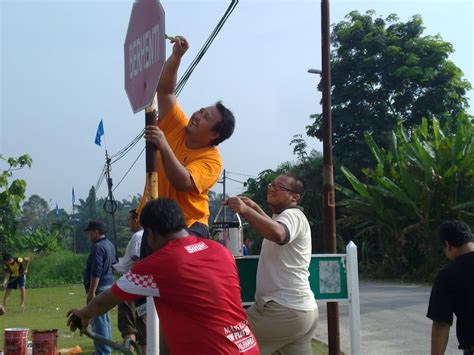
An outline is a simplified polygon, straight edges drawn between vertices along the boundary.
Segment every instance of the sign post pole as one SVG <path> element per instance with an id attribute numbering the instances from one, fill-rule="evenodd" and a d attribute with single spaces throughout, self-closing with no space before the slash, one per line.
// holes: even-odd
<path id="1" fill-rule="evenodd" d="M 156 91 L 162 69 L 165 62 L 165 15 L 162 7 L 158 0 L 136 0 L 133 5 L 124 46 L 124 63 L 125 89 L 134 113 L 145 109 L 145 126 L 156 124 L 158 108 L 157 104 Z M 156 153 L 155 148 L 152 143 L 146 142 L 146 184 L 143 198 L 147 201 L 158 197 L 158 183 Z M 147 354 L 159 354 L 159 322 L 152 297 L 148 297 L 146 305 L 147 313 Z"/>
<path id="2" fill-rule="evenodd" d="M 358 273 L 358 268 L 357 247 L 351 240 L 346 247 L 347 259 L 347 269 L 349 298 L 350 320 L 351 354 L 358 355 L 362 354 L 361 343 L 361 331 L 360 308 L 359 282 Z"/>

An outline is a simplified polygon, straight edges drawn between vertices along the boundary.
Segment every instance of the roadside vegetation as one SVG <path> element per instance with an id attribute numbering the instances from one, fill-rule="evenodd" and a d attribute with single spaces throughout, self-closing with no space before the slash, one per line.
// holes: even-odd
<path id="1" fill-rule="evenodd" d="M 434 36 L 424 35 L 423 19 L 417 15 L 403 23 L 394 13 L 382 18 L 373 11 L 364 13 L 354 11 L 332 27 L 332 113 L 337 212 L 337 244 L 339 251 L 343 251 L 347 242 L 351 239 L 358 245 L 361 276 L 429 282 L 446 261 L 436 236 L 436 227 L 442 220 L 459 218 L 474 227 L 474 140 L 473 117 L 469 115 L 467 93 L 472 88 L 461 71 L 449 58 L 455 49 L 439 35 Z M 95 196 L 101 182 L 91 187 L 87 197 L 72 201 L 74 208 L 60 208 L 38 195 L 25 196 L 27 182 L 14 174 L 20 169 L 34 169 L 33 158 L 25 154 L 17 157 L 0 156 L 0 251 L 32 258 L 28 287 L 47 287 L 79 283 L 89 245 L 82 229 L 89 219 L 99 219 L 106 224 L 108 238 L 114 239 L 110 215 L 103 210 L 105 199 Z M 246 195 L 265 207 L 266 185 L 281 172 L 297 173 L 306 184 L 306 195 L 302 203 L 312 227 L 313 252 L 323 252 L 322 167 L 322 153 L 308 150 L 306 139 L 322 138 L 322 115 L 316 114 L 311 116 L 304 134 L 296 134 L 290 144 L 294 149 L 295 160 L 262 170 L 258 176 L 245 181 Z M 117 202 L 117 211 L 115 215 L 117 247 L 121 256 L 130 236 L 127 225 L 127 212 L 138 205 L 139 194 Z M 246 230 L 246 236 L 250 241 L 250 254 L 259 254 L 261 239 L 253 230 Z M 224 196 L 212 191 L 209 195 L 212 222 Z"/>

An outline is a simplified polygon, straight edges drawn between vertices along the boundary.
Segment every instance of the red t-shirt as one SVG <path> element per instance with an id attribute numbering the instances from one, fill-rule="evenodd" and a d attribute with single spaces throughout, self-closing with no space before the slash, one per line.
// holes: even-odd
<path id="1" fill-rule="evenodd" d="M 233 256 L 221 245 L 213 241 L 191 236 L 170 241 L 163 248 L 134 265 L 130 272 L 122 276 L 112 288 L 112 292 L 122 300 L 131 300 L 144 296 L 153 296 L 162 329 L 172 354 L 239 354 L 252 355 L 259 354 L 257 342 L 247 322 L 245 313 L 242 307 L 238 274 Z"/>

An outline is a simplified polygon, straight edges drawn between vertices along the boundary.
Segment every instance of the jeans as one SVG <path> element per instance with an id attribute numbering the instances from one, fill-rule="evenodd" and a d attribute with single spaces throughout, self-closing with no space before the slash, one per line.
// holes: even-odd
<path id="1" fill-rule="evenodd" d="M 97 334 L 108 339 L 112 339 L 110 321 L 108 312 L 96 317 L 91 319 L 91 323 L 92 331 Z M 92 355 L 107 355 L 111 354 L 111 348 L 103 343 L 94 340 L 94 346 L 96 351 Z M 105 291 L 111 287 L 111 285 L 107 285 L 105 286 L 99 286 L 96 291 L 96 296 Z"/>

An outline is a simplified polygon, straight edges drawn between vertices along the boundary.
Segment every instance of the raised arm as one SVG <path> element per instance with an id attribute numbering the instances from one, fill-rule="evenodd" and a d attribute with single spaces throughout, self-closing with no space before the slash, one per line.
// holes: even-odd
<path id="1" fill-rule="evenodd" d="M 186 39 L 180 35 L 171 40 L 174 44 L 172 53 L 166 62 L 163 68 L 157 89 L 158 105 L 159 114 L 158 123 L 162 120 L 170 110 L 176 101 L 176 96 L 175 91 L 177 80 L 177 74 L 181 61 L 182 57 L 188 49 L 189 45 Z"/>
<path id="2" fill-rule="evenodd" d="M 244 202 L 241 197 L 231 197 L 226 202 L 233 212 L 238 213 L 244 217 L 256 231 L 260 235 L 265 238 L 276 243 L 284 243 L 286 239 L 286 233 L 285 229 L 282 225 L 271 218 L 256 204 L 258 208 L 248 206 L 250 201 Z"/>
<path id="3" fill-rule="evenodd" d="M 24 271 L 25 275 L 28 271 L 29 263 L 30 263 L 30 259 L 29 257 L 24 257 L 23 259 Z"/>
<path id="4" fill-rule="evenodd" d="M 245 204 L 253 209 L 258 213 L 264 216 L 268 217 L 268 216 L 259 205 L 249 198 L 245 196 L 238 196 Z"/>

